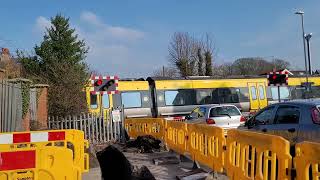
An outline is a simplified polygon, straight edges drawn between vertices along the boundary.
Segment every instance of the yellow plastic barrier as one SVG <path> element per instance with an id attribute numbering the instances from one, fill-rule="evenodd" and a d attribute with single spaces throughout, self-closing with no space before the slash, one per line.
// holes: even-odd
<path id="1" fill-rule="evenodd" d="M 151 135 L 156 138 L 161 139 L 163 139 L 164 133 L 164 120 L 161 118 L 139 118 L 135 119 L 126 119 L 125 122 L 125 128 L 127 132 L 130 137 L 137 138 L 138 136 L 147 135 Z"/>
<path id="2" fill-rule="evenodd" d="M 66 148 L 58 147 L 52 147 L 35 147 L 25 148 L 21 150 L 3 151 L 0 152 L 1 157 L 0 172 L 0 180 L 60 180 L 64 179 L 73 180 L 81 180 L 81 169 L 74 165 L 73 158 L 73 154 L 72 150 Z"/>
<path id="3" fill-rule="evenodd" d="M 165 141 L 167 145 L 168 148 L 173 150 L 177 152 L 178 153 L 183 154 L 187 153 L 188 143 L 187 134 L 188 136 L 187 125 L 187 124 L 183 122 L 175 121 L 166 121 L 165 124 L 166 129 L 165 136 Z"/>
<path id="4" fill-rule="evenodd" d="M 0 135 L 0 151 L 15 151 L 22 150 L 28 148 L 34 147 L 38 147 L 57 146 L 71 149 L 73 153 L 73 161 L 74 165 L 80 168 L 82 172 L 89 172 L 89 155 L 84 151 L 89 147 L 88 141 L 84 139 L 84 132 L 77 130 L 51 130 L 47 131 L 38 131 L 24 132 L 2 133 Z"/>
<path id="5" fill-rule="evenodd" d="M 189 140 L 188 149 L 191 154 L 193 159 L 209 167 L 213 170 L 217 172 L 223 172 L 224 162 L 224 148 L 226 140 L 225 141 L 224 130 L 221 128 L 212 126 L 208 126 L 203 124 L 188 124 L 188 138 Z"/>
<path id="6" fill-rule="evenodd" d="M 319 167 L 320 161 L 320 143 L 307 142 L 303 142 L 296 145 L 296 156 L 294 159 L 296 168 L 297 176 L 297 180 L 301 180 L 310 179 L 318 180 L 320 177 Z"/>
<path id="7" fill-rule="evenodd" d="M 290 146 L 289 142 L 281 137 L 277 136 L 257 133 L 253 132 L 245 131 L 233 130 L 229 130 L 227 137 L 227 142 L 226 146 L 227 150 L 225 167 L 228 175 L 230 179 L 253 179 L 264 180 L 271 179 L 269 180 L 279 179 L 283 180 L 292 178 L 291 177 L 290 169 L 291 171 L 292 158 L 289 152 Z"/>

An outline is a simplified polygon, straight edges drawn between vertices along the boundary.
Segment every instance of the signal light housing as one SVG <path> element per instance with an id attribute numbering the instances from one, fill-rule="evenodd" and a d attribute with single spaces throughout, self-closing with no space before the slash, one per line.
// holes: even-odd
<path id="1" fill-rule="evenodd" d="M 97 79 L 99 80 L 95 81 L 94 86 L 101 86 L 103 82 L 102 79 Z"/>
<path id="2" fill-rule="evenodd" d="M 117 94 L 118 92 L 118 82 L 119 78 L 116 76 L 92 76 L 91 78 L 91 82 L 94 89 L 95 90 L 91 91 L 91 94 Z"/>
<path id="3" fill-rule="evenodd" d="M 284 72 L 270 72 L 267 76 L 268 81 L 268 85 L 271 86 L 283 86 L 288 85 L 288 73 L 286 72 L 282 73 Z"/>

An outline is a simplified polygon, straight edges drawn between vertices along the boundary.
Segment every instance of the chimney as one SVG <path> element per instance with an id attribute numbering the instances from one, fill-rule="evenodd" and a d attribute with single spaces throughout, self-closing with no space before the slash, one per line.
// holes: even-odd
<path id="1" fill-rule="evenodd" d="M 10 53 L 8 48 L 2 48 L 1 54 L 0 57 L 0 62 L 9 62 L 11 58 L 10 57 Z"/>
<path id="2" fill-rule="evenodd" d="M 2 48 L 2 50 L 1 54 L 4 55 L 10 55 L 9 49 L 7 48 Z"/>

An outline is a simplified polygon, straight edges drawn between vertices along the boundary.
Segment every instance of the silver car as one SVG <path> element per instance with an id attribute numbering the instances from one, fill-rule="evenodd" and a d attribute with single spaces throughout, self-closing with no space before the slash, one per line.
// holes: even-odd
<path id="1" fill-rule="evenodd" d="M 233 128 L 237 128 L 242 124 L 244 123 L 246 119 L 242 115 L 240 111 L 236 106 L 232 105 L 204 105 L 196 108 L 188 115 L 186 117 L 186 122 L 189 123 L 203 123 L 216 126 L 221 127 L 226 130 L 229 129 Z"/>

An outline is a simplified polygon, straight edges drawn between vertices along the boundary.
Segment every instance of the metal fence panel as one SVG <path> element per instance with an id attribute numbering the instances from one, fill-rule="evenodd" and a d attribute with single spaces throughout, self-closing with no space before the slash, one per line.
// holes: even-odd
<path id="1" fill-rule="evenodd" d="M 4 80 L 1 80 L 0 83 L 0 132 L 22 131 L 22 101 L 21 86 L 20 84 L 12 83 L 8 82 Z"/>
<path id="2" fill-rule="evenodd" d="M 94 114 L 91 113 L 85 114 L 84 113 L 77 116 L 57 117 L 50 117 L 48 123 L 49 129 L 77 129 L 83 131 L 86 139 L 90 141 L 90 143 L 96 144 L 101 143 L 112 141 L 121 141 L 124 136 L 124 130 L 121 122 L 113 122 L 111 114 L 111 109 L 108 113 L 107 117 Z"/>

